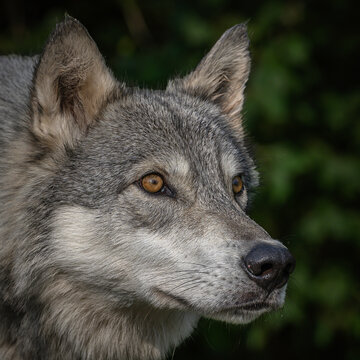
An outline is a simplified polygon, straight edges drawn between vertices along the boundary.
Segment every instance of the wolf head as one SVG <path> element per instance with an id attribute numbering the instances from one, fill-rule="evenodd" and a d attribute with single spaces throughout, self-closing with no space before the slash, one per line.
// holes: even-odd
<path id="1" fill-rule="evenodd" d="M 251 321 L 264 312 L 283 305 L 287 280 L 294 267 L 294 261 L 288 250 L 246 215 L 249 194 L 258 181 L 256 169 L 245 145 L 241 113 L 250 66 L 246 25 L 238 25 L 226 31 L 193 72 L 183 78 L 170 81 L 165 91 L 157 91 L 129 88 L 115 79 L 90 36 L 81 24 L 68 17 L 54 32 L 40 57 L 34 76 L 31 100 L 32 117 L 31 132 L 37 144 L 37 160 L 39 164 L 47 164 L 49 175 L 42 192 L 42 203 L 49 204 L 49 220 L 43 227 L 51 260 L 49 265 L 54 273 L 65 274 L 67 281 L 76 285 L 75 289 L 92 289 L 104 304 L 111 303 L 121 308 L 143 307 L 149 311 L 173 311 L 195 317 L 203 316 L 238 323 Z"/>

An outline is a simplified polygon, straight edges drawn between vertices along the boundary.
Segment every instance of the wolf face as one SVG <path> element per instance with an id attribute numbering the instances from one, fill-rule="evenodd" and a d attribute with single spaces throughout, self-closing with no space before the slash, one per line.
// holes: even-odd
<path id="1" fill-rule="evenodd" d="M 83 27 L 75 19 L 67 18 L 53 33 L 37 63 L 31 86 L 29 124 L 23 133 L 23 139 L 14 141 L 10 148 L 26 142 L 27 151 L 8 168 L 26 167 L 21 184 L 16 190 L 22 194 L 23 205 L 15 205 L 25 222 L 16 233 L 22 248 L 8 244 L 7 254 L 16 254 L 11 261 L 2 260 L 2 267 L 11 267 L 16 275 L 12 286 L 3 286 L 6 302 L 17 315 L 23 331 L 36 324 L 25 358 L 37 353 L 38 358 L 61 359 L 78 357 L 86 359 L 159 358 L 188 335 L 200 316 L 236 323 L 247 323 L 265 312 L 282 306 L 285 296 L 286 282 L 294 267 L 294 261 L 287 249 L 246 215 L 249 194 L 258 181 L 254 164 L 245 146 L 241 115 L 244 90 L 250 68 L 246 27 L 239 24 L 226 32 L 192 73 L 183 78 L 171 81 L 165 91 L 153 91 L 127 87 L 116 80 L 106 66 L 96 46 Z M 1 184 L 11 184 L 14 169 L 4 176 Z"/>

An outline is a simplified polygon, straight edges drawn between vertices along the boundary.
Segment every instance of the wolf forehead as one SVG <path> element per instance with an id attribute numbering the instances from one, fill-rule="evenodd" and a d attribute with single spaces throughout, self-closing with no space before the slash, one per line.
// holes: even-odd
<path id="1" fill-rule="evenodd" d="M 223 189 L 230 176 L 241 174 L 246 186 L 250 187 L 256 183 L 256 172 L 244 144 L 241 110 L 244 99 L 244 90 L 250 69 L 250 59 L 245 24 L 240 24 L 227 31 L 193 71 L 184 77 L 169 81 L 166 90 L 156 91 L 129 87 L 115 79 L 95 44 L 83 26 L 72 18 L 67 18 L 63 23 L 59 24 L 44 49 L 35 69 L 31 95 L 32 120 L 31 131 L 39 146 L 37 150 L 46 149 L 51 156 L 68 149 L 65 165 L 67 172 L 59 171 L 59 183 L 70 184 L 65 179 L 70 179 L 76 183 L 84 182 L 84 190 L 89 194 L 95 189 L 98 194 L 103 194 L 105 186 L 111 192 L 117 182 L 119 190 L 135 180 L 133 171 L 142 167 L 143 173 L 139 172 L 138 176 L 156 169 L 157 164 L 161 164 L 161 169 L 166 173 L 169 159 L 182 157 L 182 169 L 188 169 L 189 176 L 198 179 L 195 185 L 218 184 L 216 190 Z"/>
<path id="2" fill-rule="evenodd" d="M 249 155 L 243 139 L 235 137 L 224 116 L 215 104 L 184 93 L 171 93 L 164 91 L 158 91 L 135 89 L 131 89 L 128 95 L 107 105 L 100 114 L 98 122 L 90 129 L 88 134 L 75 152 L 72 160 L 89 166 L 93 170 L 95 161 L 97 163 L 96 169 L 104 175 L 110 171 L 113 175 L 131 179 L 135 171 L 139 177 L 146 172 L 160 170 L 170 175 L 180 175 L 191 177 L 208 177 L 210 171 L 213 177 L 241 174 L 249 187 L 255 186 L 257 182 L 257 176 L 252 159 Z"/>

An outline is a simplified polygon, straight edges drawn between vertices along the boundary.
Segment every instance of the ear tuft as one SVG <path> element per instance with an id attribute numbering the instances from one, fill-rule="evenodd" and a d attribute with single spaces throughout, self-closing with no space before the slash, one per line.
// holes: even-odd
<path id="1" fill-rule="evenodd" d="M 185 91 L 193 95 L 207 99 L 219 105 L 222 110 L 227 116 L 233 129 L 242 137 L 241 112 L 244 99 L 244 94 L 245 86 L 249 76 L 250 66 L 249 41 L 246 24 L 239 24 L 226 31 L 216 43 L 207 55 L 202 60 L 193 72 L 182 79 L 177 79 L 169 83 L 168 90 L 175 89 Z"/>
<path id="2" fill-rule="evenodd" d="M 105 63 L 95 43 L 81 23 L 67 15 L 64 21 L 57 25 L 50 37 L 39 60 L 34 76 L 32 98 L 33 124 L 33 132 L 40 140 L 50 146 L 60 145 L 65 143 L 71 144 L 86 132 L 87 128 L 95 121 L 97 115 L 103 106 L 119 87 Z"/>

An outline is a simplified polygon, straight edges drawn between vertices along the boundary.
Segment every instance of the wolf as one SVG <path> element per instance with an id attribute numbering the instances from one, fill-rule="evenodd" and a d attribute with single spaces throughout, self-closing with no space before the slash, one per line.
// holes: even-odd
<path id="1" fill-rule="evenodd" d="M 195 69 L 186 76 L 169 81 L 165 90 L 149 90 L 126 86 L 114 77 L 87 31 L 78 21 L 68 16 L 56 26 L 41 55 L 32 57 L 4 56 L 0 58 L 0 330 L 0 359 L 5 360 L 162 359 L 190 334 L 201 316 L 237 324 L 249 323 L 260 315 L 283 306 L 288 278 L 294 269 L 295 261 L 288 249 L 251 219 L 246 213 L 250 194 L 258 182 L 258 174 L 247 146 L 241 113 L 250 66 L 249 43 L 245 24 L 237 25 L 226 31 Z"/>

